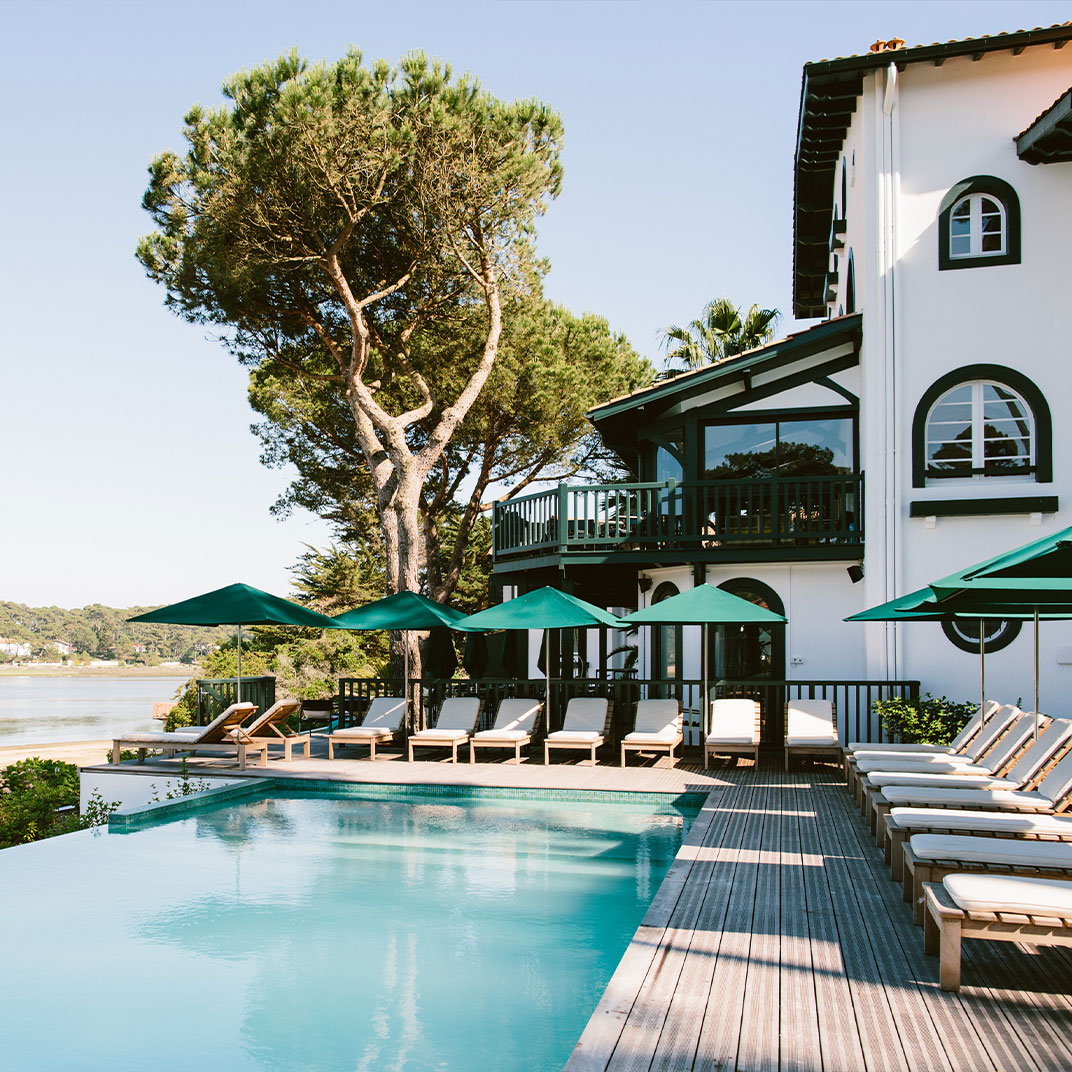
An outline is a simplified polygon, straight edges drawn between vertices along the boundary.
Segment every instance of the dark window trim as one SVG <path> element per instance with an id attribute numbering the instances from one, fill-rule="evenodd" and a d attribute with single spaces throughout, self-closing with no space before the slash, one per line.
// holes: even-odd
<path id="1" fill-rule="evenodd" d="M 856 312 L 855 278 L 854 267 L 854 258 L 853 251 L 850 247 L 848 254 L 848 260 L 846 272 L 846 304 L 845 302 L 846 315 L 850 315 Z"/>
<path id="2" fill-rule="evenodd" d="M 984 640 L 983 647 L 985 654 L 991 654 L 999 651 L 1009 646 L 1018 636 L 1021 630 L 1022 622 L 1018 619 L 998 619 L 991 617 L 983 621 L 999 622 L 1002 630 L 994 640 Z M 963 651 L 978 655 L 980 646 L 978 642 L 963 636 L 955 630 L 954 623 L 947 621 L 941 623 L 943 632 L 953 645 Z"/>
<path id="3" fill-rule="evenodd" d="M 926 487 L 926 422 L 930 409 L 941 396 L 956 385 L 976 380 L 994 381 L 1006 385 L 1021 395 L 1031 410 L 1035 425 L 1035 481 L 1048 484 L 1053 478 L 1052 451 L 1052 425 L 1049 407 L 1042 392 L 1032 380 L 1014 369 L 994 364 L 971 364 L 949 372 L 933 383 L 922 396 L 914 413 L 912 429 L 912 459 L 913 487 Z"/>
<path id="4" fill-rule="evenodd" d="M 938 218 L 938 233 L 939 271 L 954 270 L 1021 263 L 1021 220 L 1019 200 L 1015 190 L 1008 182 L 994 176 L 976 175 L 962 180 L 949 189 L 941 201 Z M 951 258 L 949 251 L 949 227 L 951 210 L 962 198 L 973 193 L 984 193 L 1001 202 L 1005 211 L 1006 233 L 1006 252 L 1002 254 L 983 254 L 967 257 Z"/>
<path id="5" fill-rule="evenodd" d="M 1022 497 L 978 498 L 951 500 L 917 500 L 910 503 L 910 517 L 948 517 L 1006 515 L 1040 513 L 1056 513 L 1059 506 L 1058 496 L 1040 496 L 1036 497 Z"/>
<path id="6" fill-rule="evenodd" d="M 652 626 L 651 647 L 652 677 L 655 677 L 655 671 L 659 669 L 663 659 L 662 645 L 663 641 L 662 629 L 673 628 L 675 633 L 675 646 L 677 656 L 674 681 L 683 679 L 683 629 L 681 625 L 660 624 Z M 672 581 L 663 581 L 658 584 L 653 591 L 649 606 L 654 606 L 658 603 L 680 593 L 679 587 Z"/>

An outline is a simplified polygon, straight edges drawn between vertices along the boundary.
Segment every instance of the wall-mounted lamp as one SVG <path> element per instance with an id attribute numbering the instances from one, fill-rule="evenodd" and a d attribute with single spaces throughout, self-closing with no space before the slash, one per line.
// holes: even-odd
<path id="1" fill-rule="evenodd" d="M 850 579 L 853 584 L 860 582 L 864 576 L 864 570 L 861 564 L 853 564 L 847 568 L 847 573 Z"/>
<path id="2" fill-rule="evenodd" d="M 645 593 L 649 591 L 653 584 L 652 578 L 646 575 L 640 575 L 638 579 L 638 586 L 641 593 Z"/>

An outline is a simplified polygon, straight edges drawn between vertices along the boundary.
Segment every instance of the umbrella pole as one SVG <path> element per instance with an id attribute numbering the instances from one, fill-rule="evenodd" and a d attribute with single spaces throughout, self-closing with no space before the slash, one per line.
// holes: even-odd
<path id="1" fill-rule="evenodd" d="M 241 664 L 242 642 L 242 627 L 240 622 L 238 628 L 237 661 L 236 696 L 236 702 L 241 704 Z"/>
<path id="2" fill-rule="evenodd" d="M 979 618 L 979 630 L 980 634 L 979 643 L 980 665 L 980 717 L 983 718 L 985 709 L 985 629 L 984 627 L 985 619 Z"/>
<path id="3" fill-rule="evenodd" d="M 1034 739 L 1038 740 L 1039 720 L 1039 613 L 1037 604 L 1034 609 Z"/>
<path id="4" fill-rule="evenodd" d="M 408 649 L 408 643 L 409 635 L 407 630 L 402 632 L 404 651 L 403 697 L 404 701 L 404 708 L 406 713 L 405 724 L 409 727 L 409 672 Z"/>

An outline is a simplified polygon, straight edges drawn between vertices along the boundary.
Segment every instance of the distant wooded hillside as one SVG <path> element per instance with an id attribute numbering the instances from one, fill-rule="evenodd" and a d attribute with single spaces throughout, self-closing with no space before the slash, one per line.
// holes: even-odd
<path id="1" fill-rule="evenodd" d="M 70 610 L 57 607 L 33 607 L 13 602 L 0 602 L 0 662 L 15 657 L 12 645 L 29 645 L 31 657 L 86 656 L 101 659 L 120 659 L 136 662 L 153 662 L 163 660 L 194 661 L 235 632 L 233 627 L 210 628 L 164 624 L 130 623 L 125 619 L 155 608 L 149 607 L 114 608 L 96 604 Z"/>

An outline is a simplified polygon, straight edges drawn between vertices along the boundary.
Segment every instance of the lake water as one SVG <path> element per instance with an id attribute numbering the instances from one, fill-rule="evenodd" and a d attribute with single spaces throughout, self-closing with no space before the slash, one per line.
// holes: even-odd
<path id="1" fill-rule="evenodd" d="M 152 718 L 153 703 L 173 700 L 177 690 L 189 677 L 37 677 L 0 677 L 0 746 L 103 739 L 125 733 L 161 730 L 161 723 Z"/>

